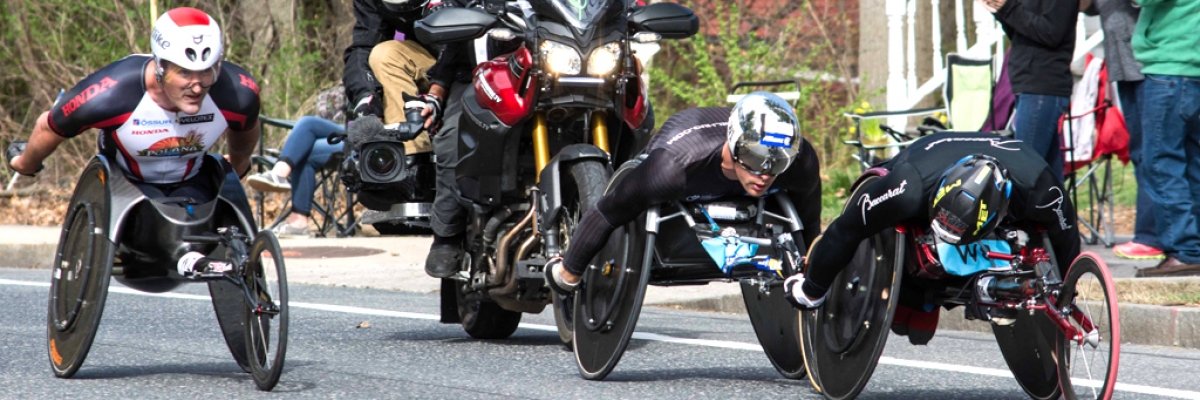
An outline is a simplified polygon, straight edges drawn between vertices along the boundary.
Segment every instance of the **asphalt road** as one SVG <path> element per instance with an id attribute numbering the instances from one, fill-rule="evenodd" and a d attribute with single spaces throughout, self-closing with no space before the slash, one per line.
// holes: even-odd
<path id="1" fill-rule="evenodd" d="M 806 381 L 791 381 L 780 378 L 758 348 L 750 323 L 742 316 L 648 308 L 642 313 L 638 336 L 614 372 L 602 383 L 580 379 L 571 354 L 558 343 L 550 314 L 526 315 L 523 327 L 509 340 L 483 341 L 470 339 L 459 326 L 438 324 L 436 295 L 332 287 L 291 285 L 292 315 L 288 356 L 282 380 L 275 391 L 291 398 L 553 398 L 691 399 L 696 398 L 820 398 Z M 204 398 L 255 398 L 271 396 L 257 391 L 248 375 L 240 372 L 222 340 L 204 285 L 190 285 L 164 296 L 143 294 L 115 285 L 109 295 L 97 339 L 82 369 L 69 381 L 52 377 L 45 349 L 45 316 L 49 272 L 0 268 L 0 398 Z M 941 331 L 929 346 L 911 346 L 902 337 L 893 337 L 862 399 L 1027 399 L 1008 371 L 990 335 Z M 1125 345 L 1122 349 L 1118 399 L 1200 398 L 1200 351 Z"/>

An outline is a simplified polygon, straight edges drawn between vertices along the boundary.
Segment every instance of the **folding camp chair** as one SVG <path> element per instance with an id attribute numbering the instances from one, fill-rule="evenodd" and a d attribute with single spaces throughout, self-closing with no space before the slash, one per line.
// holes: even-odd
<path id="1" fill-rule="evenodd" d="M 1085 73 L 1072 96 L 1072 104 L 1069 113 L 1064 113 L 1063 122 L 1059 124 L 1060 134 L 1065 139 L 1063 149 L 1066 172 L 1064 181 L 1075 206 L 1079 223 L 1082 228 L 1080 233 L 1087 244 L 1101 243 L 1108 247 L 1114 246 L 1114 195 L 1111 163 L 1115 156 L 1124 161 L 1128 161 L 1128 133 L 1124 126 L 1123 117 L 1111 103 L 1112 93 L 1108 89 L 1106 71 L 1101 58 L 1089 58 Z"/>
<path id="2" fill-rule="evenodd" d="M 912 141 L 928 133 L 950 129 L 957 131 L 980 131 L 992 111 L 992 101 L 995 78 L 991 59 L 972 59 L 952 53 L 946 56 L 946 78 L 943 88 L 944 107 L 864 113 L 845 113 L 855 124 L 855 138 L 843 142 L 858 149 L 854 156 L 864 171 L 877 163 L 885 161 Z M 880 123 L 878 119 L 901 116 L 906 117 L 930 115 L 939 112 L 947 112 L 948 126 L 929 116 L 916 129 L 900 132 Z"/>
<path id="3" fill-rule="evenodd" d="M 355 203 L 355 195 L 344 188 L 339 179 L 339 169 L 344 158 L 343 152 L 336 152 L 316 173 L 316 186 L 310 218 L 316 226 L 314 236 L 325 237 L 330 234 L 340 237 L 352 236 L 355 231 L 355 216 L 352 208 Z M 257 211 L 255 215 L 259 226 L 264 226 L 268 229 L 272 229 L 284 222 L 291 213 L 291 197 L 287 196 L 280 213 L 270 225 L 265 224 L 264 206 L 265 198 L 264 193 L 256 191 L 255 199 Z M 279 149 L 265 149 L 260 139 L 258 154 L 251 157 L 252 164 L 258 167 L 259 172 L 271 169 L 278 160 Z M 260 116 L 264 128 L 268 126 L 284 128 L 290 131 L 298 121 L 278 119 Z"/>
<path id="4" fill-rule="evenodd" d="M 726 100 L 728 103 L 735 104 L 743 98 L 746 94 L 736 94 L 737 90 L 743 88 L 766 87 L 774 87 L 788 85 L 795 85 L 795 91 L 775 92 L 772 93 L 787 101 L 791 102 L 793 109 L 797 108 L 801 87 L 800 81 L 796 79 L 790 80 L 758 81 L 739 82 L 733 85 L 728 94 Z"/>

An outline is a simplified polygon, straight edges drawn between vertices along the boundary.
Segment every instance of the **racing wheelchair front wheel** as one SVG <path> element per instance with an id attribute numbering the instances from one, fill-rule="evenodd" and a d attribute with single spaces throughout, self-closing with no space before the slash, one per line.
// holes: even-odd
<path id="1" fill-rule="evenodd" d="M 843 399 L 854 398 L 865 388 L 879 360 L 885 345 L 898 301 L 904 257 L 903 246 L 898 246 L 904 239 L 903 234 L 885 231 L 860 243 L 852 260 L 830 286 L 825 303 L 818 309 L 801 312 L 801 347 L 810 380 L 816 389 L 829 399 Z M 847 207 L 852 206 L 865 187 L 879 178 L 875 176 L 868 176 L 862 180 L 847 202 Z"/>
<path id="2" fill-rule="evenodd" d="M 587 380 L 602 380 L 616 367 L 631 339 L 638 319 L 650 273 L 650 260 L 653 249 L 654 235 L 643 230 L 645 218 L 638 218 L 632 223 L 617 228 L 587 270 L 574 297 L 572 322 L 574 352 L 580 374 Z M 635 160 L 622 165 L 614 175 L 605 193 L 609 191 L 635 167 L 641 162 Z"/>
<path id="3" fill-rule="evenodd" d="M 252 243 L 248 261 L 241 272 L 241 279 L 247 293 L 246 332 L 246 343 L 250 369 L 254 382 L 260 390 L 271 391 L 278 382 L 283 369 L 287 346 L 289 314 L 287 283 L 283 254 L 277 239 L 271 231 L 263 230 L 257 235 Z"/>
<path id="4" fill-rule="evenodd" d="M 53 266 L 47 322 L 47 350 L 54 374 L 60 378 L 70 378 L 79 370 L 89 352 L 100 322 L 108 291 L 113 257 L 113 245 L 108 239 L 107 211 L 84 200 L 74 204 L 69 212 L 62 231 Z"/>
<path id="5" fill-rule="evenodd" d="M 1068 270 L 1056 305 L 1058 309 L 1072 314 L 1066 316 L 1071 325 L 1083 335 L 1082 340 L 1073 340 L 1059 332 L 1057 351 L 1058 370 L 1064 397 L 1068 399 L 1111 399 L 1116 381 L 1119 361 L 1120 343 L 1120 328 L 1118 306 L 1114 283 L 1106 265 L 1100 257 L 1086 251 L 1076 259 Z"/>

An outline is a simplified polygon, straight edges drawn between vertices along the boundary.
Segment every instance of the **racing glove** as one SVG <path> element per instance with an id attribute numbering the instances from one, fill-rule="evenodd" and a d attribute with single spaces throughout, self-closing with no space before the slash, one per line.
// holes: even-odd
<path id="1" fill-rule="evenodd" d="M 789 277 L 784 281 L 783 286 L 786 298 L 796 309 L 807 310 L 815 309 L 821 306 L 825 300 L 827 293 L 816 300 L 811 300 L 804 293 L 801 287 L 805 279 L 803 273 L 798 273 Z"/>

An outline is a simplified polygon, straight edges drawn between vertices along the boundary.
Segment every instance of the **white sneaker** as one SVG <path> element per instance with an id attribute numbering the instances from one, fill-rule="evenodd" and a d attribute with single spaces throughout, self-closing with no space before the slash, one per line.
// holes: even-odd
<path id="1" fill-rule="evenodd" d="M 312 236 L 308 226 L 300 227 L 295 227 L 286 221 L 281 223 L 272 230 L 278 238 L 292 238 L 299 237 L 303 238 Z"/>
<path id="2" fill-rule="evenodd" d="M 279 176 L 270 171 L 265 172 L 253 175 L 247 178 L 247 183 L 254 189 L 261 192 L 287 192 L 291 191 L 291 186 L 287 179 Z"/>

